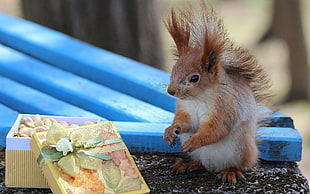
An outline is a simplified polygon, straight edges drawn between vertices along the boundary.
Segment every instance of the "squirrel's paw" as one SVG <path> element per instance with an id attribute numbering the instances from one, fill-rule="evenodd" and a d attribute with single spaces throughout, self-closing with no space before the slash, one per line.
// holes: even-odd
<path id="1" fill-rule="evenodd" d="M 183 148 L 183 152 L 188 153 L 186 152 L 191 152 L 203 146 L 204 146 L 202 140 L 199 135 L 195 134 L 197 135 L 194 135 L 187 140 L 183 145 L 182 150 Z"/>
<path id="2" fill-rule="evenodd" d="M 180 133 L 181 129 L 180 127 L 175 124 L 173 124 L 167 128 L 166 129 L 164 135 L 163 140 L 168 142 L 171 145 L 173 145 L 178 134 Z"/>
<path id="3" fill-rule="evenodd" d="M 187 162 L 183 161 L 185 160 L 180 159 L 179 158 L 175 164 L 171 166 L 173 170 L 174 170 L 180 173 L 185 173 L 187 171 L 191 171 L 200 170 L 204 169 L 203 165 L 199 162 L 193 162 L 195 161 Z"/>
<path id="4" fill-rule="evenodd" d="M 235 168 L 228 168 L 230 169 L 226 169 L 222 171 L 216 176 L 217 180 L 219 180 L 223 182 L 227 182 L 229 183 L 236 184 L 238 180 L 244 180 L 245 178 L 241 170 L 239 170 Z"/>

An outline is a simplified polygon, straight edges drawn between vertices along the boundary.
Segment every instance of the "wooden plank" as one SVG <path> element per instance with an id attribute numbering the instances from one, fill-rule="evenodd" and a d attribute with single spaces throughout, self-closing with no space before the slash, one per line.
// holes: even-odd
<path id="1" fill-rule="evenodd" d="M 0 95 L 0 102 L 17 110 L 28 110 L 35 111 L 26 113 L 52 114 L 54 108 L 63 108 L 62 103 L 70 108 L 75 107 L 49 96 L 56 96 L 64 101 L 77 103 L 79 101 L 79 106 L 87 108 L 92 106 L 91 112 L 107 109 L 96 106 L 98 95 L 110 100 L 105 104 L 110 104 L 116 99 L 115 109 L 130 112 L 127 114 L 135 114 L 140 111 L 153 120 L 137 119 L 141 121 L 159 122 L 161 123 L 123 123 L 117 122 L 120 132 L 129 148 L 133 151 L 153 151 L 176 152 L 181 151 L 180 145 L 170 148 L 167 143 L 162 140 L 163 130 L 170 124 L 164 123 L 172 120 L 173 114 L 168 112 L 161 114 L 151 109 L 138 107 L 142 102 L 133 103 L 128 110 L 124 106 L 136 99 L 130 97 L 118 98 L 120 93 L 103 86 L 107 86 L 148 102 L 173 113 L 175 106 L 175 99 L 167 95 L 165 89 L 169 82 L 169 74 L 126 58 L 89 45 L 65 35 L 32 23 L 0 14 L 0 42 L 14 48 L 41 59 L 69 72 L 63 71 L 44 63 L 32 59 L 13 50 L 0 46 L 1 60 L 0 74 L 4 75 L 42 91 L 50 95 L 43 93 L 5 78 L 0 79 L 1 90 Z M 297 130 L 293 129 L 294 125 L 291 118 L 280 113 L 274 113 L 267 121 L 268 125 L 276 128 L 268 127 L 260 129 L 260 146 L 261 158 L 265 160 L 288 161 L 299 161 L 301 157 L 301 149 L 302 140 Z M 77 111 L 72 115 L 65 115 L 58 112 L 52 115 L 77 116 Z M 69 71 L 87 78 L 77 77 Z M 110 116 L 109 120 L 119 120 L 119 116 L 114 119 Z M 0 106 L 0 110 L 7 110 L 6 107 Z M 116 111 L 115 116 L 120 114 Z M 48 106 L 44 104 L 47 100 Z M 132 121 L 136 119 L 127 118 Z M 86 89 L 81 92 L 81 88 Z M 93 80 L 91 83 L 88 79 Z M 158 119 L 158 115 L 162 120 Z"/>
<path id="2" fill-rule="evenodd" d="M 5 147 L 6 137 L 7 134 L 14 123 L 19 113 L 13 110 L 2 104 L 0 104 L 0 145 L 1 147 Z"/>
<path id="3" fill-rule="evenodd" d="M 8 126 L 8 127 L 12 126 L 19 113 L 16 111 L 12 109 L 11 109 L 3 104 L 0 103 L 0 127 Z"/>
<path id="4" fill-rule="evenodd" d="M 131 152 L 166 152 L 168 153 L 181 152 L 181 147 L 179 143 L 172 147 L 169 146 L 168 143 L 162 140 L 164 130 L 171 124 L 167 123 L 153 123 L 131 122 L 114 122 L 124 141 Z M 288 128 L 282 128 L 264 127 L 259 129 L 258 134 L 260 157 L 261 159 L 269 161 L 301 161 L 302 141 L 299 131 L 294 129 Z M 15 115 L 5 116 L 10 118 L 11 122 L 15 121 L 16 117 Z M 1 138 L 0 141 L 0 146 L 5 146 L 5 139 Z M 0 110 L 0 111 L 8 109 L 2 108 L 4 106 L 0 106 Z M 2 125 L 4 124 L 0 123 L 0 129 L 3 129 Z M 10 127 L 5 129 L 9 130 Z"/>
<path id="5" fill-rule="evenodd" d="M 258 136 L 259 141 L 260 157 L 265 160 L 272 161 L 300 161 L 301 159 L 302 143 L 302 139 L 300 134 L 297 129 L 287 128 L 264 127 L 259 129 L 259 138 Z"/>
<path id="6" fill-rule="evenodd" d="M 273 114 L 268 117 L 268 119 L 266 119 L 266 122 L 269 127 L 280 127 L 291 128 L 295 128 L 292 118 L 284 114 L 278 112 L 274 112 Z M 269 109 L 268 111 L 270 111 Z"/>
<path id="7" fill-rule="evenodd" d="M 92 46 L 63 34 L 33 23 L 1 14 L 0 15 L 0 22 L 4 24 L 0 28 L 0 41 L 5 44 L 46 61 L 50 62 L 54 65 L 82 76 L 94 81 L 148 102 L 171 112 L 175 111 L 175 98 L 169 96 L 165 91 L 169 81 L 169 75 L 166 73 L 121 56 L 109 52 Z M 274 115 L 267 120 L 270 126 L 279 127 L 289 127 L 294 128 L 293 122 L 291 118 L 285 115 L 280 116 Z"/>
<path id="8" fill-rule="evenodd" d="M 70 103 L 106 118 L 110 120 L 125 121 L 161 122 L 170 122 L 173 118 L 174 114 L 157 107 L 137 99 L 113 90 L 73 74 L 34 59 L 2 45 L 0 45 L 0 74 L 4 75 L 10 78 L 39 90 L 64 101 Z"/>
<path id="9" fill-rule="evenodd" d="M 67 36 L 61 33 L 27 21 L 0 14 L 0 42 L 11 47 L 48 62 L 65 70 L 70 71 L 106 86 L 130 95 L 142 100 L 150 103 L 174 113 L 175 107 L 175 98 L 166 94 L 166 88 L 169 81 L 169 75 L 164 72 L 142 64 L 135 61 L 95 47 Z"/>
<path id="10" fill-rule="evenodd" d="M 163 123 L 119 122 L 114 122 L 124 141 L 131 152 L 166 152 L 168 153 L 181 152 L 181 147 L 178 142 L 174 147 L 170 147 L 167 142 L 163 141 L 162 139 L 165 128 L 170 125 L 167 123 Z M 264 160 L 271 161 L 301 161 L 302 141 L 301 136 L 297 130 L 289 128 L 283 128 L 280 130 L 277 128 L 266 127 L 264 128 L 260 128 L 259 131 L 260 136 L 258 138 L 259 142 L 260 158 Z M 4 146 L 5 140 L 1 140 L 0 145 Z"/>
<path id="11" fill-rule="evenodd" d="M 170 147 L 167 142 L 163 141 L 163 133 L 166 128 L 171 124 L 167 123 L 146 123 L 126 122 L 114 122 L 114 123 L 121 135 L 128 148 L 132 152 L 166 152 L 170 153 L 175 152 L 181 152 L 181 146 L 177 144 L 176 146 Z"/>
<path id="12" fill-rule="evenodd" d="M 263 127 L 258 130 L 258 135 L 260 156 L 259 157 L 264 160 L 271 161 L 301 161 L 302 143 L 302 139 L 297 129 L 287 128 Z M 127 146 L 131 152 L 181 152 L 181 148 L 179 144 L 175 145 L 174 147 L 170 147 L 166 142 L 162 140 L 163 135 L 164 131 L 169 125 L 164 123 L 141 123 L 119 122 L 114 122 L 119 131 Z"/>
<path id="13" fill-rule="evenodd" d="M 16 111 L 21 113 L 36 114 L 53 115 L 70 116 L 92 118 L 103 118 L 97 115 L 84 110 L 77 107 L 54 98 L 50 96 L 31 88 L 4 77 L 0 76 L 0 83 L 1 87 L 0 94 L 0 103 Z"/>

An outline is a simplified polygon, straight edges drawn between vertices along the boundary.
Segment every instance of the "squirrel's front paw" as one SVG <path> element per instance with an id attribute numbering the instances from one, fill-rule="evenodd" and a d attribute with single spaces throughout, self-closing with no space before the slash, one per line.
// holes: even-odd
<path id="1" fill-rule="evenodd" d="M 172 124 L 172 125 L 167 128 L 166 128 L 163 139 L 169 143 L 171 146 L 174 143 L 175 139 L 180 132 L 181 132 L 181 128 L 176 124 Z"/>
<path id="2" fill-rule="evenodd" d="M 198 137 L 200 136 L 195 135 L 191 137 L 183 144 L 182 150 L 183 148 L 183 152 L 188 153 L 186 152 L 191 152 L 203 146 L 200 138 Z"/>

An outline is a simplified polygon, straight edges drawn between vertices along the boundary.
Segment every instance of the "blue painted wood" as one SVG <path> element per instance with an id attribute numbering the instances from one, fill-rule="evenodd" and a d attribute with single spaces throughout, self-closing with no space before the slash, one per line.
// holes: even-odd
<path id="1" fill-rule="evenodd" d="M 131 152 L 165 152 L 170 153 L 181 152 L 181 147 L 177 140 L 177 145 L 171 147 L 168 144 L 168 143 L 162 140 L 163 135 L 165 129 L 171 124 L 167 123 L 154 123 L 132 122 L 114 122 L 124 141 Z M 261 127 L 258 132 L 258 136 L 260 156 L 259 157 L 264 160 L 271 161 L 300 161 L 301 159 L 302 144 L 301 137 L 298 130 L 289 128 L 283 128 Z M 11 116 L 11 122 L 17 118 L 16 114 Z M 5 146 L 5 139 L 1 140 L 0 145 Z M 2 129 L 2 125 L 0 122 L 0 129 Z"/>
<path id="2" fill-rule="evenodd" d="M 259 157 L 264 160 L 271 161 L 301 161 L 302 143 L 300 134 L 297 129 L 287 128 L 263 127 L 258 130 L 258 136 L 260 156 Z M 155 123 L 141 123 L 119 122 L 114 122 L 123 139 L 130 151 L 135 152 L 181 152 L 181 146 L 178 144 L 171 148 L 166 142 L 162 140 L 165 128 L 169 127 L 169 124 Z"/>
<path id="3" fill-rule="evenodd" d="M 179 144 L 172 148 L 162 140 L 163 132 L 172 120 L 175 107 L 175 99 L 167 95 L 165 90 L 169 82 L 169 75 L 164 72 L 98 48 L 77 40 L 65 35 L 30 22 L 0 14 L 0 76 L 0 117 L 0 131 L 5 133 L 8 129 L 7 125 L 15 119 L 17 112 L 39 114 L 71 116 L 98 117 L 103 116 L 110 120 L 126 120 L 132 122 L 115 122 L 125 142 L 131 151 L 178 152 L 182 151 Z M 278 161 L 297 161 L 301 160 L 302 140 L 298 131 L 294 129 L 293 119 L 280 113 L 274 113 L 267 120 L 268 127 L 260 128 L 259 133 L 260 157 L 265 160 Z M 6 119 L 8 124 L 4 123 L 1 119 Z M 21 54 L 18 50 L 29 55 Z M 10 112 L 13 114 L 7 114 L 3 112 Z M 4 47 L 1 43 L 10 47 Z M 141 123 L 132 121 L 142 121 Z"/>
<path id="4" fill-rule="evenodd" d="M 36 114 L 53 115 L 70 116 L 92 118 L 103 118 L 97 115 L 74 106 L 64 102 L 56 99 L 50 96 L 40 92 L 34 89 L 18 83 L 14 81 L 4 77 L 0 76 L 0 82 L 1 86 L 0 95 L 0 103 L 5 105 L 10 108 L 21 113 Z"/>
<path id="5" fill-rule="evenodd" d="M 17 117 L 19 113 L 16 111 L 12 109 L 11 109 L 3 104 L 0 103 L 0 122 L 1 126 L 11 126 L 15 121 L 15 120 Z"/>
<path id="6" fill-rule="evenodd" d="M 171 152 L 169 153 L 176 152 L 181 152 L 181 146 L 177 145 L 172 147 L 169 146 L 167 142 L 163 141 L 163 136 L 164 130 L 171 124 L 167 123 L 145 123 L 125 122 L 114 122 L 114 123 L 122 137 L 128 148 L 131 152 Z"/>
<path id="7" fill-rule="evenodd" d="M 5 44 L 48 62 L 54 65 L 87 78 L 94 81 L 148 102 L 164 109 L 174 112 L 175 108 L 175 98 L 168 96 L 165 90 L 169 82 L 169 75 L 166 73 L 121 56 L 109 52 L 92 46 L 63 34 L 27 21 L 0 14 L 0 21 L 3 25 L 0 26 L 0 41 Z M 275 127 L 293 127 L 293 121 L 288 117 L 278 117 L 276 116 L 266 121 Z"/>
<path id="8" fill-rule="evenodd" d="M 300 134 L 297 129 L 287 128 L 265 127 L 261 127 L 258 133 L 259 135 L 258 139 L 259 139 L 260 158 L 270 161 L 300 161 L 302 153 L 302 139 Z"/>
<path id="9" fill-rule="evenodd" d="M 278 112 L 274 112 L 267 120 L 266 118 L 266 123 L 267 123 L 269 127 L 280 127 L 291 128 L 295 128 L 293 121 L 290 117 L 284 114 Z"/>
<path id="10" fill-rule="evenodd" d="M 5 147 L 6 137 L 7 134 L 14 123 L 18 115 L 18 112 L 15 111 L 2 104 L 0 104 L 0 145 L 1 147 Z"/>
<path id="11" fill-rule="evenodd" d="M 0 74 L 7 76 L 15 80 L 42 91 L 50 95 L 102 116 L 110 120 L 127 121 L 161 122 L 170 122 L 173 118 L 174 114 L 137 99 L 105 87 L 93 82 L 47 64 L 17 52 L 7 47 L 0 45 Z"/>
<path id="12" fill-rule="evenodd" d="M 164 72 L 129 59 L 95 47 L 72 38 L 59 32 L 54 31 L 39 25 L 20 19 L 14 18 L 0 13 L 0 42 L 11 47 L 48 62 L 54 65 L 87 78 L 94 81 L 135 97 L 142 100 L 150 103 L 169 111 L 174 112 L 175 108 L 175 99 L 166 94 L 166 88 L 169 81 L 169 75 Z"/>

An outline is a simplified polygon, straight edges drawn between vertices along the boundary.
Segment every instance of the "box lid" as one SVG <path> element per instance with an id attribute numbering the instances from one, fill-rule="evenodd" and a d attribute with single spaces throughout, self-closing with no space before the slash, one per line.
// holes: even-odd
<path id="1" fill-rule="evenodd" d="M 44 158 L 41 162 L 43 173 L 49 184 L 51 189 L 55 193 L 83 193 L 87 192 L 104 193 L 147 193 L 150 191 L 128 150 L 112 122 L 105 122 L 96 124 L 71 128 L 65 129 L 66 135 L 58 133 L 60 129 L 54 129 L 52 126 L 48 132 L 37 133 L 31 138 L 30 145 L 36 159 Z M 91 148 L 87 148 L 89 142 L 92 142 Z M 66 143 L 62 144 L 63 139 L 67 139 Z M 71 149 L 66 156 L 65 152 Z M 56 159 L 49 156 L 57 156 Z M 50 160 L 56 160 L 53 162 L 47 162 Z M 59 145 L 67 145 L 63 147 Z M 48 145 L 52 142 L 53 145 Z"/>

